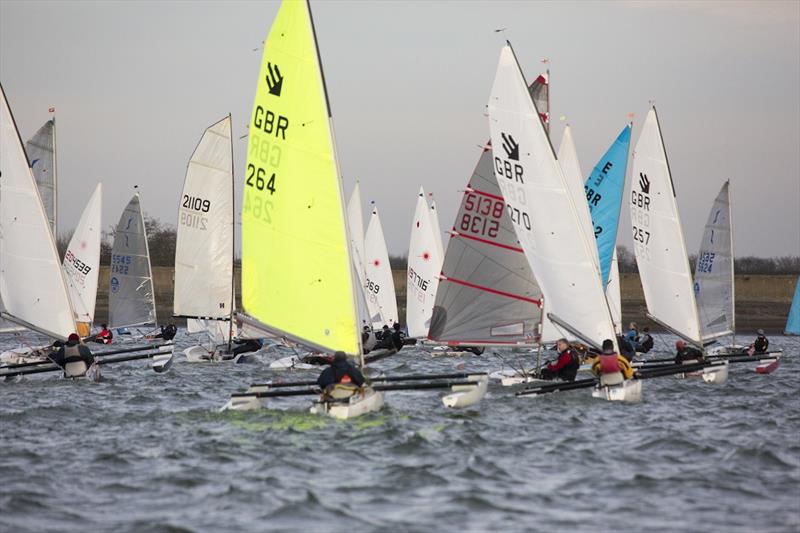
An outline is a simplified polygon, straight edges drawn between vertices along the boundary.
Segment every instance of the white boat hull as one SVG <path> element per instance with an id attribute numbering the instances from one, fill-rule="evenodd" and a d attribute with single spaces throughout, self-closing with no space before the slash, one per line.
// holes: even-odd
<path id="1" fill-rule="evenodd" d="M 485 397 L 488 387 L 489 376 L 479 376 L 474 379 L 470 378 L 470 381 L 475 381 L 477 385 L 458 385 L 451 388 L 453 392 L 443 397 L 442 401 L 445 406 L 451 408 L 462 408 L 471 406 L 479 402 Z"/>
<path id="2" fill-rule="evenodd" d="M 642 381 L 637 379 L 629 379 L 618 385 L 596 387 L 591 394 L 595 398 L 603 399 L 609 401 L 618 401 L 632 403 L 641 401 Z"/>
<path id="3" fill-rule="evenodd" d="M 310 409 L 310 412 L 314 414 L 324 414 L 333 418 L 341 420 L 353 418 L 372 412 L 380 410 L 384 404 L 383 396 L 381 393 L 370 388 L 366 388 L 362 393 L 358 392 L 350 396 L 347 401 L 327 402 L 323 401 L 315 402 Z"/>
<path id="4" fill-rule="evenodd" d="M 313 365 L 302 362 L 300 357 L 293 355 L 279 359 L 270 363 L 269 368 L 275 370 L 305 370 L 319 368 L 318 366 Z"/>

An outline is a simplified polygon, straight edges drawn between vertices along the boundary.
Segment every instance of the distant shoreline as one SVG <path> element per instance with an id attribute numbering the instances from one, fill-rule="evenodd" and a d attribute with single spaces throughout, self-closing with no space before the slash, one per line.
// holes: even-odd
<path id="1" fill-rule="evenodd" d="M 756 329 L 763 329 L 770 334 L 781 334 L 785 325 L 797 279 L 797 275 L 736 275 L 736 320 L 737 332 L 745 338 L 755 334 Z M 646 318 L 646 306 L 638 274 L 621 274 L 621 286 L 623 317 L 623 323 L 626 328 L 631 321 L 636 322 L 641 328 L 647 325 L 655 332 L 663 330 Z M 172 320 L 172 314 L 174 271 L 173 267 L 153 267 L 158 316 L 160 324 Z M 96 311 L 95 324 L 107 321 L 109 266 L 101 266 Z M 406 272 L 395 270 L 393 274 L 398 301 L 398 307 L 401 318 L 405 315 Z M 240 309 L 239 295 L 242 293 L 239 289 L 240 270 L 236 269 L 237 287 L 237 305 Z M 185 322 L 179 319 L 176 323 L 181 325 Z"/>

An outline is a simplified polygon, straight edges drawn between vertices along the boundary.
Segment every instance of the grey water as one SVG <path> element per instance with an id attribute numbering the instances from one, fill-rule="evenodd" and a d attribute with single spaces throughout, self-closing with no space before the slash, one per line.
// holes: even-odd
<path id="1" fill-rule="evenodd" d="M 248 412 L 218 412 L 232 393 L 264 379 L 313 379 L 318 371 L 271 372 L 266 363 L 286 352 L 263 355 L 264 365 L 188 364 L 179 352 L 193 342 L 180 333 L 172 371 L 157 375 L 142 361 L 105 367 L 102 382 L 69 381 L 50 374 L 0 383 L 0 532 L 76 531 L 310 531 L 738 531 L 799 531 L 800 523 L 800 338 L 772 337 L 772 346 L 786 351 L 781 367 L 771 375 L 756 375 L 752 365 L 733 365 L 727 383 L 720 386 L 664 377 L 644 382 L 642 403 L 627 405 L 592 399 L 587 389 L 533 398 L 515 398 L 511 389 L 492 384 L 486 398 L 476 407 L 447 411 L 436 392 L 390 392 L 384 410 L 346 422 L 308 414 L 309 399 L 296 398 L 272 402 L 272 408 Z M 375 365 L 388 374 L 498 369 L 520 357 L 507 352 L 479 357 L 434 358 L 419 349 L 408 349 Z M 666 335 L 657 346 L 664 356 L 672 339 Z"/>

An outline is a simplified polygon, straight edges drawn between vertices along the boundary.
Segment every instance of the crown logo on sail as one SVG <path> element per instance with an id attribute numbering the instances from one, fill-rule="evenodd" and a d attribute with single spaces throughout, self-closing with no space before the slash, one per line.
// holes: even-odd
<path id="1" fill-rule="evenodd" d="M 269 93 L 274 95 L 280 97 L 282 88 L 283 79 L 278 66 L 268 62 L 268 71 L 266 77 L 266 81 L 269 88 Z"/>
<path id="2" fill-rule="evenodd" d="M 510 134 L 501 133 L 503 148 L 507 154 L 507 158 L 513 160 L 519 161 L 519 145 L 513 138 Z"/>
<path id="3" fill-rule="evenodd" d="M 646 174 L 642 173 L 640 173 L 639 186 L 640 184 L 641 191 L 645 194 L 649 194 L 650 183 L 649 179 Z"/>

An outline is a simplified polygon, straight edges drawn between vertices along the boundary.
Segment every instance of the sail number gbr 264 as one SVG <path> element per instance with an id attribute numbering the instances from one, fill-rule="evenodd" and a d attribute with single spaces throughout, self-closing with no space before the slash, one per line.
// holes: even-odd
<path id="1" fill-rule="evenodd" d="M 280 167 L 282 154 L 281 141 L 285 141 L 287 132 L 289 128 L 289 118 L 257 105 L 253 114 L 248 152 L 248 161 L 245 178 L 245 187 L 251 188 L 246 190 L 257 191 L 264 194 L 252 195 L 245 195 L 245 201 L 244 210 L 251 212 L 254 217 L 261 219 L 267 223 L 271 223 L 270 213 L 272 206 L 270 199 L 278 191 L 278 171 Z"/>

